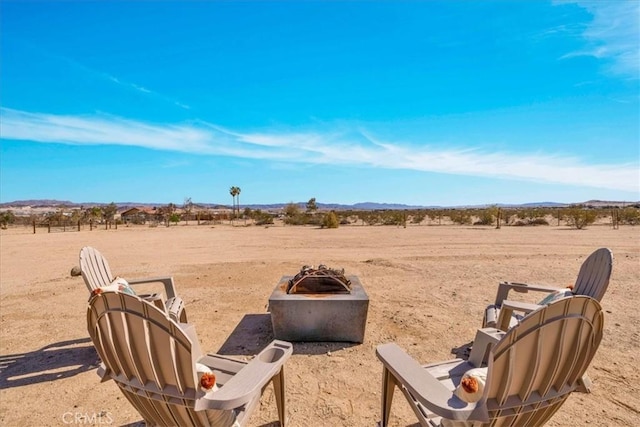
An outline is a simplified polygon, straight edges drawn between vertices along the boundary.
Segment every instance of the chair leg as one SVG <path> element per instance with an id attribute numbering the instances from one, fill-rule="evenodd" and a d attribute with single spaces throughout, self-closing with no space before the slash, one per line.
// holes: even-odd
<path id="1" fill-rule="evenodd" d="M 275 396 L 279 419 L 281 427 L 285 427 L 286 419 L 285 421 L 286 415 L 285 397 L 284 394 L 285 386 L 284 369 L 281 369 L 280 371 L 273 379 L 274 392 Z"/>
<path id="2" fill-rule="evenodd" d="M 380 426 L 382 427 L 386 427 L 388 424 L 390 413 L 391 406 L 396 383 L 395 379 L 389 370 L 385 367 L 383 368 L 382 391 L 382 418 Z"/>
<path id="3" fill-rule="evenodd" d="M 587 393 L 591 393 L 592 386 L 592 382 L 587 374 L 585 373 L 578 381 L 578 387 L 576 388 L 576 392 Z"/>

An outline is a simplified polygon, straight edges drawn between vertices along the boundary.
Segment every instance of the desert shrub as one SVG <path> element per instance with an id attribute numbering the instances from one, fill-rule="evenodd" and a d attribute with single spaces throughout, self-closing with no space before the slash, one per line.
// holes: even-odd
<path id="1" fill-rule="evenodd" d="M 511 225 L 516 226 L 532 226 L 545 225 L 549 225 L 548 221 L 546 219 L 542 218 L 529 218 L 527 219 L 518 219 L 514 221 Z"/>
<path id="2" fill-rule="evenodd" d="M 406 221 L 406 216 L 405 212 L 401 211 L 385 211 L 382 216 L 383 216 L 383 225 L 404 225 Z"/>
<path id="3" fill-rule="evenodd" d="M 331 211 L 332 212 L 326 213 L 323 217 L 321 227 L 324 228 L 338 228 L 339 226 L 339 222 L 335 212 Z"/>
<path id="4" fill-rule="evenodd" d="M 478 220 L 474 222 L 474 225 L 492 225 L 494 222 L 494 215 L 492 211 L 488 209 L 484 209 L 477 213 L 478 219 Z"/>
<path id="5" fill-rule="evenodd" d="M 569 225 L 574 227 L 578 229 L 582 229 L 586 226 L 590 224 L 594 223 L 597 218 L 597 212 L 593 210 L 585 209 L 581 207 L 573 207 L 565 209 L 564 216 L 566 218 Z"/>
<path id="6" fill-rule="evenodd" d="M 169 222 L 176 224 L 180 221 L 180 215 L 176 213 L 173 213 L 169 215 Z"/>
<path id="7" fill-rule="evenodd" d="M 423 222 L 427 215 L 426 216 L 426 212 L 422 211 L 417 211 L 413 213 L 411 218 L 411 222 L 415 224 L 419 224 Z"/>
<path id="8" fill-rule="evenodd" d="M 255 210 L 251 214 L 252 219 L 254 220 L 256 225 L 262 225 L 273 224 L 274 222 L 273 217 L 271 214 L 263 212 L 259 209 Z"/>
<path id="9" fill-rule="evenodd" d="M 284 222 L 285 224 L 292 225 L 304 225 L 307 223 L 307 219 L 306 215 L 298 213 L 299 214 L 297 214 L 293 216 L 289 216 L 285 217 Z"/>
<path id="10" fill-rule="evenodd" d="M 373 211 L 368 212 L 366 211 L 358 214 L 358 217 L 365 223 L 369 225 L 373 225 L 378 224 L 381 220 L 380 216 L 377 212 Z"/>
<path id="11" fill-rule="evenodd" d="M 529 221 L 529 225 L 549 225 L 548 221 L 544 218 L 535 218 Z"/>
<path id="12" fill-rule="evenodd" d="M 305 213 L 305 223 L 311 225 L 321 225 L 322 221 L 322 217 L 321 215 Z"/>
<path id="13" fill-rule="evenodd" d="M 640 224 L 640 209 L 632 207 L 625 207 L 627 208 L 620 209 L 618 213 L 618 218 L 620 223 L 630 225 L 636 225 Z"/>
<path id="14" fill-rule="evenodd" d="M 464 211 L 458 211 L 454 210 L 449 213 L 449 216 L 452 222 L 462 225 L 471 224 L 472 220 L 471 221 L 471 216 L 468 212 Z"/>

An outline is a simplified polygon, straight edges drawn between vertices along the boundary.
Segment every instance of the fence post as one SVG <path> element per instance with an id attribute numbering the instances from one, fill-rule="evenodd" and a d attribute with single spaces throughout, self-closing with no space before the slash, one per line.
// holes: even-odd
<path id="1" fill-rule="evenodd" d="M 77 225 L 77 229 L 79 232 L 81 228 L 80 221 L 79 219 Z"/>
<path id="2" fill-rule="evenodd" d="M 33 234 L 36 234 L 36 222 L 34 218 L 33 223 Z"/>
<path id="3" fill-rule="evenodd" d="M 49 219 L 48 224 L 48 233 L 52 232 L 51 231 L 51 222 Z"/>
<path id="4" fill-rule="evenodd" d="M 93 227 L 93 221 L 94 220 L 90 219 L 90 231 L 92 231 Z"/>

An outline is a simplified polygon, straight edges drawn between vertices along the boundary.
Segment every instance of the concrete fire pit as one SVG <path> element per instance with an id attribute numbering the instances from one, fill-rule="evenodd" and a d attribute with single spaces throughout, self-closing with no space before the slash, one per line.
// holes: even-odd
<path id="1" fill-rule="evenodd" d="M 300 278 L 306 267 L 297 276 L 283 276 L 269 299 L 269 309 L 275 338 L 288 341 L 341 341 L 363 343 L 369 299 L 357 276 L 343 276 L 339 278 L 318 274 Z"/>

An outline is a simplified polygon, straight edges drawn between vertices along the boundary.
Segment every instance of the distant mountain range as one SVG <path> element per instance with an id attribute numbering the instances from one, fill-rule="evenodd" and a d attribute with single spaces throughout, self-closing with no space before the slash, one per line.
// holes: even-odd
<path id="1" fill-rule="evenodd" d="M 537 202 L 519 204 L 490 204 L 474 205 L 442 206 L 432 205 L 428 206 L 369 202 L 356 203 L 351 205 L 345 204 L 317 203 L 318 210 L 400 210 L 423 209 L 470 208 L 484 208 L 490 206 L 495 206 L 506 208 L 563 207 L 577 204 L 596 207 L 640 205 L 640 201 L 633 202 L 627 201 L 612 201 L 590 200 L 579 203 Z M 45 199 L 41 200 L 23 200 L 4 203 L 0 203 L 0 209 L 27 207 L 39 208 L 64 206 L 70 208 L 102 206 L 107 203 L 87 202 L 79 203 L 57 200 Z M 250 209 L 275 210 L 284 208 L 290 203 L 277 203 L 275 204 L 251 204 L 241 205 L 242 209 L 249 207 Z M 116 202 L 117 208 L 142 207 L 157 207 L 164 206 L 168 203 Z M 194 203 L 194 206 L 209 208 L 231 208 L 228 204 Z M 305 210 L 307 202 L 297 202 L 296 204 Z"/>

